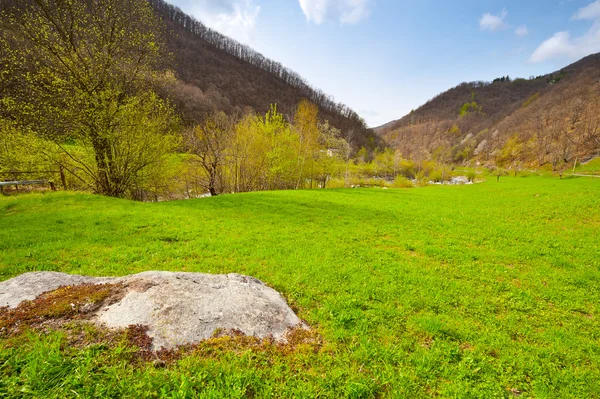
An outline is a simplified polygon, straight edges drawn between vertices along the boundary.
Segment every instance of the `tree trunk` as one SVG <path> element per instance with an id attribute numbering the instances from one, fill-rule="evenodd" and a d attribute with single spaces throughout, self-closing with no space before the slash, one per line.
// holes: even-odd
<path id="1" fill-rule="evenodd" d="M 115 176 L 112 153 L 110 147 L 110 143 L 108 139 L 99 137 L 96 136 L 92 141 L 98 173 L 96 185 L 98 193 L 101 194 L 114 197 L 120 197 L 122 194 L 118 184 L 117 184 L 117 176 Z"/>

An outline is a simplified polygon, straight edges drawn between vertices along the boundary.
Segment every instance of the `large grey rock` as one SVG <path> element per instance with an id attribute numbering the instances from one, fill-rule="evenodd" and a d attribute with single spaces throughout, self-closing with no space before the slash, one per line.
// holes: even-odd
<path id="1" fill-rule="evenodd" d="M 146 272 L 120 278 L 97 278 L 50 272 L 36 272 L 24 274 L 8 281 L 0 282 L 0 306 L 16 307 L 21 301 L 33 299 L 42 293 L 66 285 L 111 283 L 123 286 L 124 292 L 119 301 L 95 310 L 90 317 L 91 321 L 109 328 L 125 328 L 131 325 L 140 324 L 148 327 L 147 333 L 153 340 L 153 349 L 172 348 L 179 345 L 192 344 L 211 337 L 217 329 L 226 330 L 239 330 L 245 334 L 262 338 L 271 337 L 279 341 L 285 341 L 286 333 L 293 328 L 305 326 L 289 307 L 281 295 L 257 279 L 236 274 L 216 275 L 194 273 Z"/>

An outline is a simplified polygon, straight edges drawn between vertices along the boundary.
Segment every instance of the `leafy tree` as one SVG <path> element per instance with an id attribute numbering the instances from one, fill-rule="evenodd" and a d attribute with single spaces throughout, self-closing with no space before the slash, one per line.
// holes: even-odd
<path id="1" fill-rule="evenodd" d="M 375 169 L 378 176 L 391 180 L 395 179 L 397 172 L 397 162 L 394 152 L 390 149 L 386 149 L 380 152 L 376 152 L 374 158 L 372 162 L 375 166 Z"/>
<path id="2" fill-rule="evenodd" d="M 357 153 L 356 156 L 356 160 L 359 164 L 363 164 L 367 162 L 368 158 L 368 151 L 365 147 L 361 147 Z"/>
<path id="3" fill-rule="evenodd" d="M 319 132 L 319 141 L 320 149 L 316 160 L 317 174 L 316 178 L 320 181 L 321 188 L 325 188 L 330 177 L 341 172 L 347 164 L 351 150 L 350 146 L 347 141 L 343 138 L 340 130 L 330 125 L 328 121 L 318 124 Z"/>
<path id="4" fill-rule="evenodd" d="M 296 188 L 300 186 L 305 177 L 305 173 L 307 169 L 312 172 L 314 159 L 318 155 L 319 145 L 318 141 L 319 137 L 318 120 L 318 107 L 313 103 L 303 98 L 298 105 L 294 117 L 293 125 L 298 133 L 300 141 L 300 153 L 298 173 L 298 178 Z M 312 173 L 309 173 L 311 180 L 312 187 Z"/>
<path id="5" fill-rule="evenodd" d="M 272 165 L 269 158 L 269 153 L 272 148 L 272 140 L 266 132 L 270 129 L 266 129 L 265 122 L 268 118 L 263 118 L 262 116 L 249 113 L 235 126 L 235 132 L 233 144 L 231 149 L 229 167 L 229 179 L 233 185 L 232 191 L 241 192 L 261 190 L 265 190 L 270 188 L 269 181 L 269 169 Z M 295 175 L 293 179 L 295 182 Z"/>
<path id="6" fill-rule="evenodd" d="M 457 124 L 453 124 L 449 130 L 448 129 L 448 134 L 455 136 L 459 136 L 461 135 L 461 131 Z"/>
<path id="7" fill-rule="evenodd" d="M 8 70 L 13 79 L 10 85 L 3 88 L 2 114 L 7 115 L 21 125 L 54 142 L 66 155 L 67 162 L 64 166 L 68 168 L 96 192 L 112 196 L 124 196 L 132 187 L 139 173 L 153 163 L 157 162 L 175 146 L 176 140 L 172 135 L 176 119 L 171 107 L 147 88 L 148 81 L 164 57 L 163 47 L 160 37 L 161 26 L 146 0 L 33 0 L 7 5 L 2 15 L 2 44 L 9 56 L 1 66 L 0 76 Z M 72 146 L 81 147 L 83 151 L 74 150 Z"/>
<path id="8" fill-rule="evenodd" d="M 44 155 L 43 152 L 47 145 L 44 141 L 31 134 L 26 134 L 17 129 L 14 124 L 10 121 L 0 118 L 0 181 L 4 178 L 15 178 L 14 172 L 40 171 L 43 172 L 52 169 L 52 165 L 49 158 Z M 32 173 L 30 177 L 35 178 L 41 177 L 44 174 Z M 24 176 L 18 175 L 19 178 Z"/>
<path id="9" fill-rule="evenodd" d="M 506 142 L 502 148 L 498 153 L 496 159 L 496 164 L 502 167 L 508 167 L 513 169 L 516 177 L 521 166 L 523 155 L 525 152 L 526 147 L 520 140 L 518 135 L 514 133 Z"/>
<path id="10" fill-rule="evenodd" d="M 490 170 L 491 174 L 497 178 L 497 182 L 499 182 L 500 178 L 500 177 L 508 175 L 508 173 L 505 168 L 499 167 L 491 167 Z"/>
<path id="11" fill-rule="evenodd" d="M 264 118 L 258 118 L 257 122 L 260 124 L 257 127 L 261 129 L 270 142 L 268 153 L 267 153 L 269 189 L 287 189 L 294 188 L 296 180 L 296 170 L 299 157 L 300 145 L 299 136 L 284 119 L 282 114 L 278 113 L 276 105 L 272 105 L 270 111 L 266 114 Z"/>
<path id="12" fill-rule="evenodd" d="M 416 166 L 414 162 L 410 160 L 405 159 L 401 159 L 399 163 L 399 172 L 400 174 L 408 179 L 414 179 L 416 176 Z"/>
<path id="13" fill-rule="evenodd" d="M 278 111 L 276 106 L 272 105 L 270 111 L 264 115 L 247 115 L 236 127 L 236 133 L 231 155 L 233 160 L 231 168 L 234 168 L 236 180 L 239 184 L 239 191 L 281 189 L 292 189 L 297 188 L 299 176 L 302 180 L 306 176 L 300 172 L 304 164 L 304 154 L 301 150 L 302 145 L 299 130 L 288 123 Z M 312 157 L 307 164 L 312 166 Z"/>

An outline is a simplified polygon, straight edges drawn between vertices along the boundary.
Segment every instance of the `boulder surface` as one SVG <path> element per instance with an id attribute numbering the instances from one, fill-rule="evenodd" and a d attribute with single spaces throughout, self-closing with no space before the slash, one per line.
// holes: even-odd
<path id="1" fill-rule="evenodd" d="M 120 287 L 121 293 L 117 299 L 92 310 L 87 319 L 98 325 L 110 328 L 126 328 L 131 325 L 148 326 L 147 334 L 153 341 L 153 349 L 170 349 L 180 345 L 193 344 L 211 337 L 217 331 L 235 331 L 260 338 L 271 337 L 277 341 L 285 341 L 287 333 L 295 328 L 307 328 L 279 293 L 255 278 L 237 274 L 217 275 L 194 273 L 152 271 L 118 278 L 91 277 L 52 272 L 37 272 L 27 273 L 0 283 L 0 307 L 16 308 L 22 301 L 34 299 L 43 293 L 65 286 L 75 286 L 83 284 L 114 284 Z"/>

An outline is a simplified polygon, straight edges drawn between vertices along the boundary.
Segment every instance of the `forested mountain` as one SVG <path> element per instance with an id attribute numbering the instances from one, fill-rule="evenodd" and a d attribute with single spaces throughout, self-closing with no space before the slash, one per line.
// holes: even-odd
<path id="1" fill-rule="evenodd" d="M 374 129 L 405 157 L 413 159 L 431 159 L 447 163 L 480 162 L 515 168 L 526 166 L 539 167 L 549 165 L 556 169 L 597 154 L 600 147 L 600 53 L 587 57 L 561 70 L 547 75 L 513 80 L 507 76 L 496 79 L 492 82 L 479 82 L 463 83 L 439 95 L 402 118 Z"/>
<path id="2" fill-rule="evenodd" d="M 190 97 L 194 103 L 194 113 L 198 114 L 218 110 L 229 113 L 249 108 L 262 113 L 269 111 L 271 104 L 277 104 L 278 110 L 291 120 L 295 109 L 300 100 L 306 98 L 318 105 L 320 119 L 327 120 L 334 126 L 341 130 L 344 137 L 355 150 L 363 146 L 372 149 L 382 145 L 382 141 L 366 124 L 358 114 L 343 104 L 334 102 L 332 97 L 310 86 L 302 77 L 277 62 L 270 60 L 254 50 L 209 28 L 201 22 L 184 13 L 178 8 L 161 0 L 148 0 L 155 11 L 166 24 L 168 29 L 166 36 L 167 47 L 174 57 L 173 65 L 179 79 L 186 83 L 187 87 L 171 88 L 171 93 L 180 108 L 189 108 Z M 191 118 L 198 119 L 198 115 L 192 115 Z"/>

